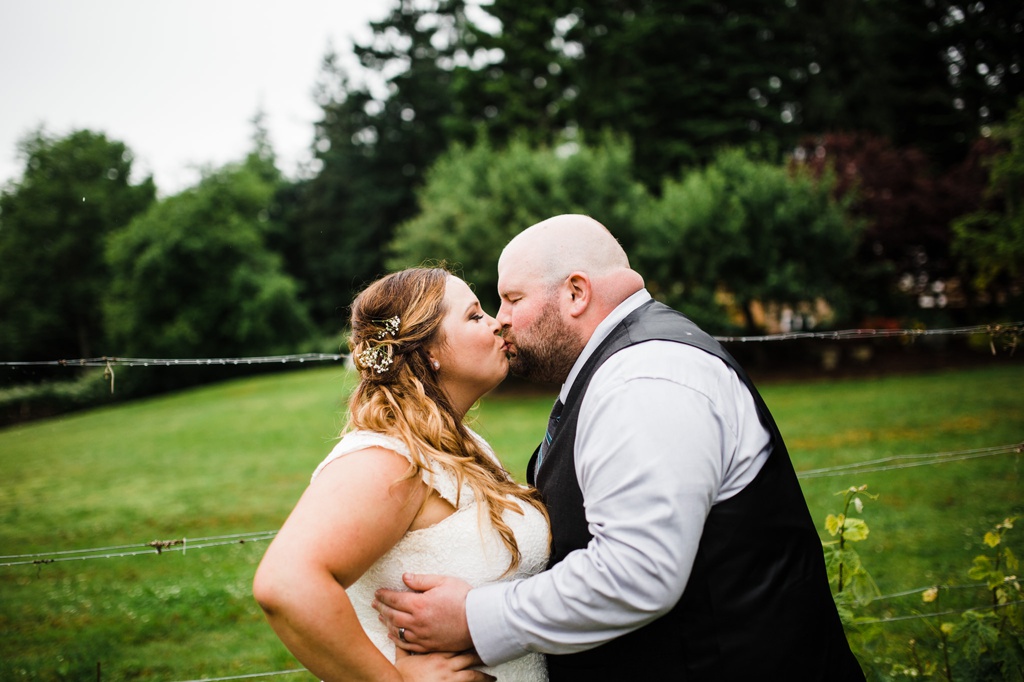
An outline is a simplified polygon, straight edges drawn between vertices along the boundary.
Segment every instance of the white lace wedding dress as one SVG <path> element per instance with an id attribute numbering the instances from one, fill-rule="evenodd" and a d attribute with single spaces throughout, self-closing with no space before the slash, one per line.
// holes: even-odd
<path id="1" fill-rule="evenodd" d="M 548 556 L 548 527 L 544 516 L 530 505 L 522 505 L 524 515 L 506 512 L 503 518 L 513 531 L 522 557 L 517 572 L 502 579 L 511 557 L 485 515 L 481 515 L 470 487 L 464 483 L 458 492 L 454 475 L 438 465 L 436 471 L 423 471 L 423 480 L 457 509 L 453 514 L 431 527 L 408 532 L 396 545 L 377 561 L 347 591 L 363 628 L 373 643 L 393 662 L 395 657 L 395 645 L 387 638 L 387 631 L 370 605 L 376 589 L 383 588 L 406 590 L 401 577 L 404 572 L 456 576 L 475 586 L 499 580 L 527 577 L 544 570 Z M 346 454 L 369 447 L 383 447 L 409 458 L 408 449 L 402 441 L 375 432 L 355 431 L 345 435 L 314 473 L 313 478 L 329 463 Z M 541 654 L 529 654 L 520 658 L 484 670 L 502 682 L 542 682 L 548 680 L 545 665 Z M 493 452 L 483 439 L 473 433 L 493 458 Z"/>

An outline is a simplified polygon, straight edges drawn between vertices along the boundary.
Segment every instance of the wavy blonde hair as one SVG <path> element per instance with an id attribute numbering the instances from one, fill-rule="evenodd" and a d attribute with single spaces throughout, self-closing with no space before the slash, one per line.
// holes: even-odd
<path id="1" fill-rule="evenodd" d="M 370 430 L 403 440 L 411 455 L 411 466 L 401 481 L 419 477 L 424 469 L 436 471 L 435 463 L 454 473 L 459 491 L 466 482 L 484 508 L 512 558 L 505 575 L 515 572 L 522 558 L 512 530 L 501 516 L 505 510 L 523 514 L 515 499 L 531 505 L 547 515 L 536 489 L 519 486 L 491 456 L 462 422 L 440 384 L 435 370 L 431 367 L 427 347 L 444 345 L 442 324 L 447 313 L 445 294 L 450 271 L 442 267 L 422 267 L 403 270 L 380 278 L 360 293 L 352 304 L 350 348 L 361 377 L 349 400 L 349 419 L 343 431 Z M 401 321 L 392 335 L 389 324 L 396 316 Z M 388 357 L 391 362 L 381 363 L 364 359 Z"/>

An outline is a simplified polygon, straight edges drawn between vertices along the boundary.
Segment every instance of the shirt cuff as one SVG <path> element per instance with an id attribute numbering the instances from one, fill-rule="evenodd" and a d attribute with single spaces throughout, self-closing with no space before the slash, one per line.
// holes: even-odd
<path id="1" fill-rule="evenodd" d="M 466 616 L 470 633 L 475 649 L 484 663 L 489 666 L 494 666 L 524 655 L 528 652 L 520 646 L 505 616 L 506 593 L 516 582 L 500 582 L 474 588 L 466 596 Z"/>

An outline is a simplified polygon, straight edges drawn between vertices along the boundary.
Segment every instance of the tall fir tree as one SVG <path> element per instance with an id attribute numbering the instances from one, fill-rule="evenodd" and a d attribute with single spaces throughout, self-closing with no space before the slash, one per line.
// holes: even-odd
<path id="1" fill-rule="evenodd" d="M 452 110 L 449 92 L 454 54 L 464 21 L 463 0 L 445 0 L 430 9 L 410 0 L 400 0 L 385 19 L 371 23 L 373 40 L 354 49 L 365 72 L 363 80 L 355 80 L 332 52 L 325 57 L 317 97 L 323 112 L 315 131 L 316 174 L 279 197 L 284 204 L 281 217 L 295 244 L 288 258 L 290 271 L 304 281 L 314 320 L 324 329 L 335 331 L 344 320 L 344 310 L 357 290 L 385 271 L 384 258 L 395 226 L 415 213 L 415 190 L 427 168 L 447 146 L 444 125 Z"/>

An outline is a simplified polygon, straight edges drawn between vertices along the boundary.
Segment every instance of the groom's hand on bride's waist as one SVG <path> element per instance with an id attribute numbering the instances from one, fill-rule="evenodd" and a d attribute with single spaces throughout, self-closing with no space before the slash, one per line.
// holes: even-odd
<path id="1" fill-rule="evenodd" d="M 399 647 L 407 651 L 419 653 L 430 651 L 464 651 L 472 647 L 465 611 L 466 596 L 472 587 L 468 583 L 448 576 L 405 574 L 402 579 L 411 592 L 381 589 L 377 591 L 372 605 L 378 612 L 379 618 L 387 627 L 390 639 Z"/>

